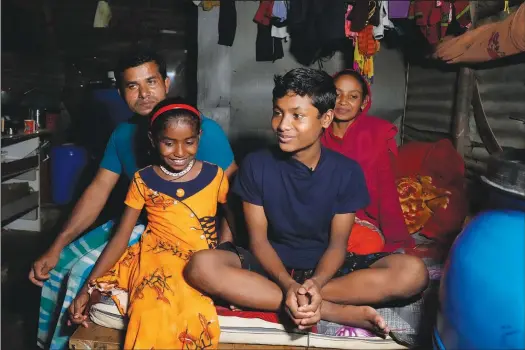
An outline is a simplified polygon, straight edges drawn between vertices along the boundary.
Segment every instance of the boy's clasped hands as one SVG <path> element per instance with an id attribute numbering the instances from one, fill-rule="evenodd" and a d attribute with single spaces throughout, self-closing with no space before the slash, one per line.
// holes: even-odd
<path id="1" fill-rule="evenodd" d="M 316 325 L 321 318 L 321 306 L 322 302 L 321 289 L 317 281 L 313 278 L 312 278 L 305 281 L 302 285 L 294 281 L 287 289 L 285 292 L 285 310 L 292 320 L 298 327 L 298 329 L 302 330 L 310 328 Z"/>

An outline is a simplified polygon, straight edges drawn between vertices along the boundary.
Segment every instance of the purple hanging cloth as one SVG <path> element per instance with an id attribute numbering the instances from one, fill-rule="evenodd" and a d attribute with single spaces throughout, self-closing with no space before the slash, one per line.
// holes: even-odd
<path id="1" fill-rule="evenodd" d="M 390 19 L 401 19 L 408 18 L 408 14 L 410 5 L 410 0 L 396 0 L 394 1 L 388 1 L 388 7 L 389 5 L 388 11 L 389 11 L 388 15 Z"/>

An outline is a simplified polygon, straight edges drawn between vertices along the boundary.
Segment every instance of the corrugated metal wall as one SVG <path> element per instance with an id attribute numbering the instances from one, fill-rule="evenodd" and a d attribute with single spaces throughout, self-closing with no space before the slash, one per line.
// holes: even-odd
<path id="1" fill-rule="evenodd" d="M 452 121 L 456 82 L 456 73 L 452 71 L 445 71 L 435 68 L 416 66 L 411 66 L 409 74 L 406 110 L 404 125 L 404 141 L 433 141 L 444 138 L 452 139 Z M 525 149 L 525 64 L 523 63 L 511 64 L 495 68 L 483 69 L 477 69 L 475 73 L 478 81 L 481 98 L 489 123 L 498 141 L 503 148 L 512 148 Z M 479 136 L 472 110 L 469 121 L 470 131 L 470 142 L 465 153 L 465 159 L 468 177 L 484 174 L 489 155 Z"/>
<path id="2" fill-rule="evenodd" d="M 410 65 L 409 69 L 407 99 L 405 116 L 403 128 L 404 132 L 403 141 L 406 142 L 414 140 L 419 141 L 435 141 L 443 138 L 447 138 L 451 139 L 452 116 L 455 91 L 456 71 L 443 71 L 436 68 Z"/>
<path id="3" fill-rule="evenodd" d="M 475 71 L 478 82 L 482 103 L 490 125 L 499 144 L 504 148 L 510 148 L 525 149 L 525 62 L 496 68 Z M 477 131 L 475 120 L 471 114 L 470 121 L 470 133 L 471 147 L 465 155 L 468 174 L 483 174 L 486 169 L 486 161 L 489 155 L 482 142 Z"/>

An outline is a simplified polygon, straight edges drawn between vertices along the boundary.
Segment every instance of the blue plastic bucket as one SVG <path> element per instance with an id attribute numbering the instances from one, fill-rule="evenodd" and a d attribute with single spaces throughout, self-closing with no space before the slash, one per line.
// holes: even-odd
<path id="1" fill-rule="evenodd" d="M 525 212 L 497 210 L 481 214 L 472 220 L 457 238 L 452 248 L 444 270 L 440 288 L 440 309 L 433 337 L 433 346 L 434 350 L 455 349 L 523 349 L 525 342 L 525 229 Z"/>
<path id="2" fill-rule="evenodd" d="M 54 203 L 60 205 L 68 204 L 72 199 L 79 179 L 87 163 L 87 152 L 84 148 L 76 146 L 72 144 L 64 144 L 64 145 L 53 147 L 51 151 L 51 171 L 52 193 L 52 198 Z"/>

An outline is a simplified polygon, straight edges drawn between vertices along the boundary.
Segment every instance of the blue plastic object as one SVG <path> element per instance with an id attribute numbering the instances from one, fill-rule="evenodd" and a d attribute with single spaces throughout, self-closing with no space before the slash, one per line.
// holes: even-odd
<path id="1" fill-rule="evenodd" d="M 54 147 L 51 151 L 51 170 L 52 192 L 52 198 L 54 203 L 60 205 L 68 204 L 72 199 L 81 174 L 87 163 L 87 152 L 84 148 L 69 144 Z"/>
<path id="2" fill-rule="evenodd" d="M 110 88 L 106 89 L 97 89 L 92 91 L 92 95 L 94 100 L 99 103 L 108 113 L 113 125 L 115 126 L 119 124 L 128 120 L 133 114 L 126 103 L 115 88 Z"/>
<path id="3" fill-rule="evenodd" d="M 525 213 L 520 211 L 492 211 L 481 214 L 472 220 L 455 241 L 446 264 L 440 288 L 440 307 L 437 324 L 433 334 L 434 349 L 525 349 Z"/>

